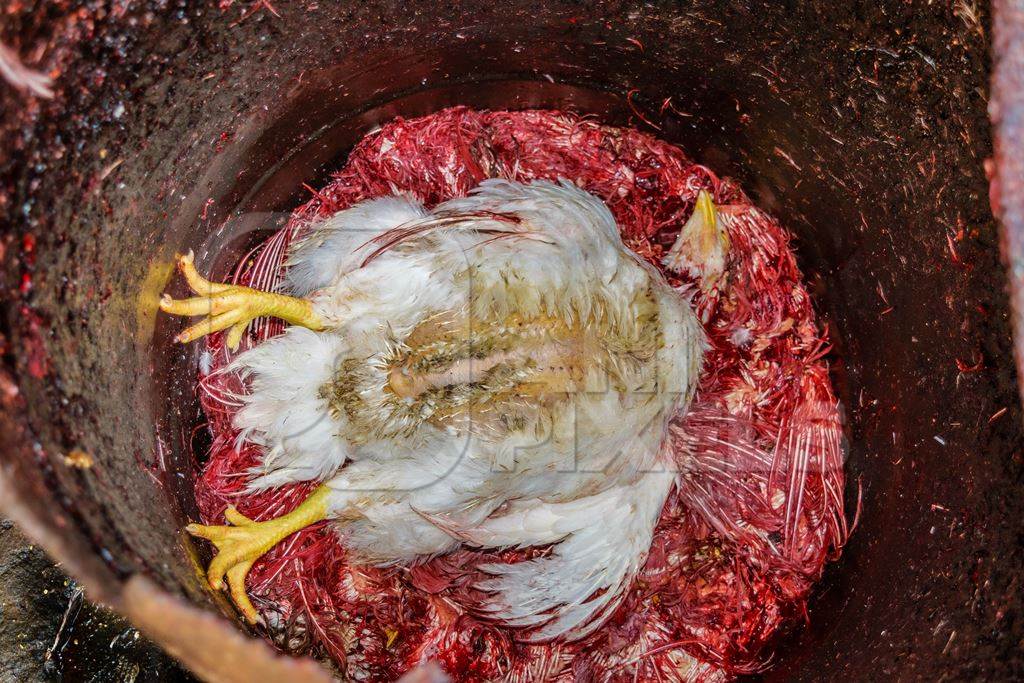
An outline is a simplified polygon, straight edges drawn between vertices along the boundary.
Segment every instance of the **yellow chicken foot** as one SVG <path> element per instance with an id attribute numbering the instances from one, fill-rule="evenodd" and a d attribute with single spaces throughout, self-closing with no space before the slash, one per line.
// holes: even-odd
<path id="1" fill-rule="evenodd" d="M 225 516 L 230 525 L 224 526 L 210 526 L 191 524 L 185 527 L 189 534 L 211 541 L 218 550 L 207 571 L 207 579 L 212 589 L 222 590 L 226 576 L 232 600 L 250 623 L 257 624 L 259 616 L 246 592 L 245 580 L 255 561 L 287 536 L 326 518 L 328 511 L 327 501 L 330 490 L 325 486 L 320 486 L 301 504 L 293 511 L 278 518 L 262 522 L 256 522 L 243 515 L 233 507 L 226 508 Z"/>
<path id="2" fill-rule="evenodd" d="M 211 333 L 229 328 L 226 343 L 231 350 L 237 349 L 246 328 L 253 319 L 263 316 L 279 317 L 289 323 L 315 330 L 324 330 L 324 324 L 308 300 L 261 291 L 244 286 L 214 283 L 203 278 L 194 267 L 193 253 L 177 256 L 179 269 L 197 297 L 175 300 L 165 293 L 160 302 L 160 309 L 173 315 L 194 316 L 206 316 L 203 320 L 187 328 L 176 336 L 176 341 L 186 343 Z"/>

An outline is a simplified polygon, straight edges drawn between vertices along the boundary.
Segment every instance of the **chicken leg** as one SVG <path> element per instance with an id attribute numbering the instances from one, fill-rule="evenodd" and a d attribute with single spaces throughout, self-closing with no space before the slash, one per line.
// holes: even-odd
<path id="1" fill-rule="evenodd" d="M 243 515 L 233 507 L 228 507 L 224 514 L 229 524 L 224 526 L 191 524 L 186 527 L 186 531 L 194 536 L 210 540 L 218 550 L 207 571 L 207 580 L 214 590 L 222 589 L 226 577 L 232 599 L 248 621 L 254 624 L 258 621 L 258 614 L 246 592 L 245 580 L 255 561 L 287 536 L 326 518 L 328 513 L 327 501 L 330 490 L 325 486 L 320 486 L 301 504 L 293 511 L 280 517 L 263 522 L 256 522 Z"/>
<path id="2" fill-rule="evenodd" d="M 263 316 L 279 317 L 289 323 L 320 331 L 326 327 L 314 310 L 309 300 L 256 290 L 245 286 L 215 283 L 208 281 L 199 274 L 194 265 L 193 253 L 177 256 L 178 266 L 193 292 L 200 296 L 176 300 L 165 294 L 160 301 L 160 308 L 167 313 L 186 316 L 206 316 L 203 320 L 187 328 L 177 335 L 176 340 L 181 343 L 186 343 L 211 333 L 229 328 L 226 343 L 231 350 L 237 349 L 247 326 L 253 319 Z"/>

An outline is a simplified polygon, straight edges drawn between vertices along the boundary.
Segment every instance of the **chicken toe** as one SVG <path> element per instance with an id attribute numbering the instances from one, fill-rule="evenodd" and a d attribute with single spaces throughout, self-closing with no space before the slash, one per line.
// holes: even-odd
<path id="1" fill-rule="evenodd" d="M 173 315 L 194 316 L 206 316 L 200 321 L 177 334 L 176 341 L 186 343 L 218 331 L 229 329 L 226 342 L 231 350 L 237 349 L 247 326 L 253 319 L 263 316 L 271 316 L 281 318 L 287 322 L 314 330 L 321 330 L 325 327 L 309 300 L 262 291 L 243 286 L 210 282 L 201 276 L 195 268 L 192 252 L 178 256 L 178 266 L 196 297 L 176 300 L 165 294 L 160 301 L 160 309 Z"/>
<path id="2" fill-rule="evenodd" d="M 186 527 L 186 531 L 194 536 L 208 540 L 218 549 L 206 572 L 209 585 L 216 590 L 222 589 L 226 579 L 232 599 L 248 621 L 254 624 L 259 620 L 257 611 L 249 598 L 245 588 L 246 577 L 256 560 L 289 535 L 326 518 L 328 510 L 327 500 L 330 490 L 322 485 L 293 511 L 280 517 L 263 522 L 252 521 L 231 506 L 224 512 L 229 526 L 191 524 Z"/>

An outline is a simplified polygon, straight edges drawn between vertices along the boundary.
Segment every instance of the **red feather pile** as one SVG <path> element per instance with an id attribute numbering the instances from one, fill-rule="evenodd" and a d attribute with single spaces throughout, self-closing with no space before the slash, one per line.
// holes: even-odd
<path id="1" fill-rule="evenodd" d="M 372 197 L 407 191 L 430 205 L 465 194 L 488 176 L 522 180 L 567 178 L 605 201 L 615 216 L 626 244 L 657 267 L 691 213 L 699 190 L 709 190 L 725 218 L 731 240 L 727 277 L 709 292 L 668 272 L 666 278 L 692 299 L 712 341 L 698 393 L 690 412 L 673 423 L 667 444 L 681 470 L 680 485 L 665 506 L 648 561 L 623 604 L 604 627 L 583 642 L 540 645 L 517 643 L 515 632 L 478 619 L 471 611 L 477 564 L 496 559 L 513 560 L 544 549 L 498 553 L 460 551 L 412 568 L 379 569 L 350 565 L 334 533 L 323 523 L 286 539 L 257 563 L 249 577 L 249 592 L 265 620 L 268 637 L 283 650 L 329 656 L 354 680 L 390 680 L 427 659 L 437 661 L 455 680 L 721 680 L 766 666 L 765 646 L 785 623 L 802 617 L 808 594 L 829 559 L 837 556 L 848 534 L 843 511 L 844 474 L 839 414 L 824 358 L 827 347 L 790 247 L 787 230 L 753 206 L 737 185 L 690 161 L 679 148 L 634 130 L 604 126 L 576 115 L 556 111 L 481 112 L 458 107 L 414 120 L 395 120 L 362 140 L 330 183 L 294 212 L 288 225 L 239 263 L 235 281 L 265 290 L 279 285 L 286 246 L 315 220 Z M 247 470 L 259 456 L 252 446 L 238 448 L 231 421 L 246 387 L 224 367 L 230 357 L 219 334 L 209 340 L 210 366 L 198 382 L 214 443 L 195 489 L 204 523 L 221 524 L 228 503 L 258 521 L 276 517 L 295 507 L 315 485 L 296 485 L 256 495 L 242 495 Z M 281 323 L 264 319 L 252 327 L 242 349 L 281 332 Z"/>

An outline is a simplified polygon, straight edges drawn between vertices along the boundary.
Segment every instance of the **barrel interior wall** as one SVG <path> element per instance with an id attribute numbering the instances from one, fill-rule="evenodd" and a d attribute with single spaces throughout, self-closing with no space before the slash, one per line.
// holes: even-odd
<path id="1" fill-rule="evenodd" d="M 985 96 L 988 64 L 984 10 L 901 3 L 702 3 L 698 5 L 525 2 L 462 2 L 442 7 L 427 3 L 324 3 L 316 8 L 275 2 L 281 17 L 255 5 L 240 23 L 239 8 L 168 9 L 160 3 L 94 17 L 92 37 L 38 34 L 57 49 L 77 39 L 53 101 L 2 115 L 4 140 L 14 152 L 0 179 L 14 236 L 5 255 L 5 371 L 21 390 L 3 432 L 24 472 L 40 473 L 34 489 L 24 485 L 53 534 L 88 544 L 106 568 L 106 582 L 140 570 L 170 589 L 203 602 L 192 555 L 178 531 L 191 510 L 198 408 L 191 380 L 199 351 L 172 345 L 175 322 L 155 316 L 157 297 L 171 279 L 172 253 L 194 247 L 201 265 L 220 276 L 275 217 L 302 200 L 301 182 L 316 185 L 362 134 L 395 115 L 414 116 L 455 104 L 486 107 L 568 106 L 617 124 L 632 123 L 680 144 L 702 163 L 741 180 L 748 191 L 792 229 L 818 306 L 833 332 L 835 374 L 848 418 L 851 513 L 863 487 L 860 524 L 840 564 L 830 569 L 812 608 L 811 625 L 782 642 L 771 678 L 815 679 L 824 672 L 861 676 L 933 671 L 943 665 L 979 675 L 1014 637 L 1005 605 L 1019 551 L 1014 524 L 1020 517 L 1020 412 L 1016 406 L 1003 282 L 981 164 L 990 152 Z M 92 467 L 68 466 L 71 451 L 88 453 Z M 990 550 L 1005 542 L 1018 549 L 1009 557 Z"/>

